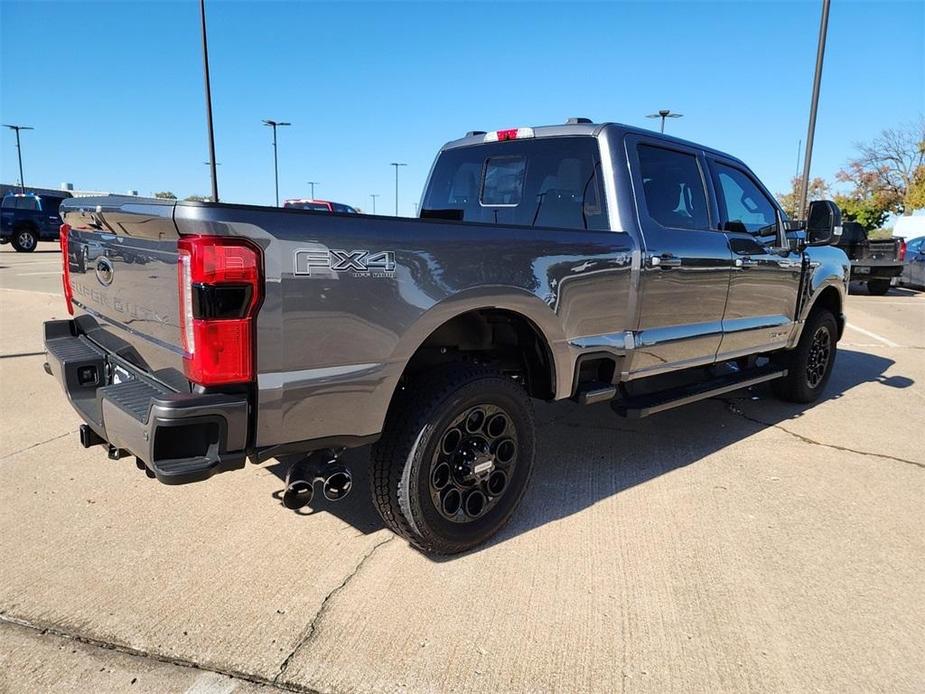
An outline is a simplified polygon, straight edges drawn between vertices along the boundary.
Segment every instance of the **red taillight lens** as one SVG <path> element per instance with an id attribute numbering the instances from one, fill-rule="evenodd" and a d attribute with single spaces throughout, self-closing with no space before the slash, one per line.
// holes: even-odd
<path id="1" fill-rule="evenodd" d="M 70 226 L 66 224 L 62 224 L 59 229 L 59 241 L 62 259 L 62 282 L 64 295 L 68 312 L 70 315 L 74 315 L 73 302 L 73 293 L 70 280 L 69 241 Z"/>
<path id="2" fill-rule="evenodd" d="M 253 322 L 262 297 L 261 254 L 258 248 L 243 240 L 223 237 L 191 236 L 178 240 L 178 274 L 181 336 L 185 355 L 184 363 L 186 375 L 190 380 L 203 385 L 217 385 L 252 381 L 254 377 L 254 333 Z"/>
<path id="3" fill-rule="evenodd" d="M 903 262 L 905 258 L 907 250 L 907 245 L 905 240 L 900 239 L 899 256 L 898 261 Z"/>
<path id="4" fill-rule="evenodd" d="M 517 138 L 518 133 L 516 128 L 512 129 L 497 130 L 497 137 L 498 141 L 504 141 L 513 140 Z"/>

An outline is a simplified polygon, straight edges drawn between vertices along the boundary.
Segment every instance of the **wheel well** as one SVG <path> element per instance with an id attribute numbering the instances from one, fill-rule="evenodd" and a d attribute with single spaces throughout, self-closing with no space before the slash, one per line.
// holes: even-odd
<path id="1" fill-rule="evenodd" d="M 554 362 L 547 341 L 534 323 L 522 315 L 511 311 L 499 309 L 476 309 L 456 316 L 435 329 L 417 349 L 406 366 L 402 376 L 403 381 L 435 366 L 462 361 L 477 363 L 494 367 L 523 383 L 531 397 L 551 400 L 555 394 Z"/>
<path id="2" fill-rule="evenodd" d="M 838 335 L 839 340 L 844 330 L 844 319 L 841 296 L 833 286 L 824 288 L 813 304 L 810 313 L 813 313 L 821 309 L 827 309 L 832 313 L 838 326 Z"/>

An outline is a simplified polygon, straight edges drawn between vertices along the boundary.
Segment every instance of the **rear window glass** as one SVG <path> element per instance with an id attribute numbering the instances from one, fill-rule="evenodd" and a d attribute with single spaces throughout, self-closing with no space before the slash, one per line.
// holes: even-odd
<path id="1" fill-rule="evenodd" d="M 435 164 L 422 209 L 422 216 L 455 219 L 471 222 L 578 229 L 607 229 L 606 215 L 602 203 L 600 164 L 596 139 L 589 137 L 563 137 L 519 140 L 451 149 L 442 153 Z"/>
<path id="2" fill-rule="evenodd" d="M 341 213 L 356 214 L 356 210 L 350 206 L 338 203 L 333 203 L 334 212 Z"/>
<path id="3" fill-rule="evenodd" d="M 486 159 L 484 178 L 481 193 L 481 204 L 486 205 L 517 205 L 521 203 L 526 165 L 525 157 L 521 156 L 514 157 L 494 157 Z"/>

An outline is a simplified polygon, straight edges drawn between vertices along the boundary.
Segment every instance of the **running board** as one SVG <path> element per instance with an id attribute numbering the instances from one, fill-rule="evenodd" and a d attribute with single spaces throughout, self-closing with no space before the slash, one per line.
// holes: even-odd
<path id="1" fill-rule="evenodd" d="M 788 373 L 786 369 L 764 369 L 751 369 L 723 376 L 703 383 L 634 397 L 613 402 L 611 406 L 617 414 L 629 418 L 640 418 L 702 400 L 783 377 Z"/>

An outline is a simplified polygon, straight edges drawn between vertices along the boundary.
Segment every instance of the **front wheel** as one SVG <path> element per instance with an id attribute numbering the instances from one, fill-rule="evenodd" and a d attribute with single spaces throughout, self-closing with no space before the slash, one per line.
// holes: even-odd
<path id="1" fill-rule="evenodd" d="M 884 295 L 889 291 L 891 284 L 890 279 L 872 279 L 867 281 L 867 289 L 870 295 L 880 296 Z"/>
<path id="2" fill-rule="evenodd" d="M 776 355 L 774 361 L 788 370 L 788 376 L 773 382 L 773 389 L 776 395 L 784 400 L 801 403 L 811 403 L 819 398 L 830 378 L 836 355 L 838 328 L 833 314 L 827 310 L 821 309 L 812 314 L 805 324 L 798 345 L 792 350 Z"/>
<path id="3" fill-rule="evenodd" d="M 436 554 L 457 554 L 485 542 L 508 522 L 526 490 L 534 460 L 534 421 L 531 401 L 523 387 L 495 370 L 478 367 L 460 366 L 410 382 L 390 410 L 381 439 L 373 446 L 370 477 L 373 501 L 387 526 L 423 551 Z"/>
<path id="4" fill-rule="evenodd" d="M 26 228 L 20 228 L 13 231 L 12 244 L 16 252 L 31 252 L 35 250 L 38 240 L 38 235 L 34 230 Z"/>

